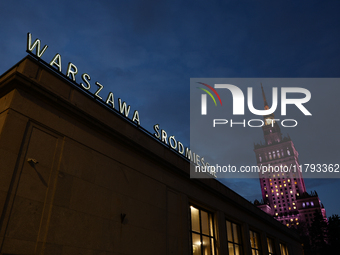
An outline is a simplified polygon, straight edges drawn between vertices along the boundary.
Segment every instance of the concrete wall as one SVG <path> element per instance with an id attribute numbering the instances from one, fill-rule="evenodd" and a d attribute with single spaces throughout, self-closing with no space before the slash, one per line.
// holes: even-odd
<path id="1" fill-rule="evenodd" d="M 291 254 L 301 254 L 301 247 L 295 234 L 232 191 L 214 179 L 195 180 L 189 178 L 189 163 L 184 159 L 118 115 L 113 113 L 42 65 L 28 56 L 0 78 L 0 184 L 0 254 L 46 254 L 50 255 L 83 254 L 117 255 L 122 254 L 191 254 L 190 225 L 190 204 L 201 206 L 214 214 L 218 254 L 227 254 L 225 223 L 226 219 L 239 223 L 242 227 L 245 254 L 250 254 L 249 241 L 249 228 L 261 234 L 263 250 L 266 251 L 266 235 L 274 238 L 278 246 L 279 242 L 287 243 Z"/>

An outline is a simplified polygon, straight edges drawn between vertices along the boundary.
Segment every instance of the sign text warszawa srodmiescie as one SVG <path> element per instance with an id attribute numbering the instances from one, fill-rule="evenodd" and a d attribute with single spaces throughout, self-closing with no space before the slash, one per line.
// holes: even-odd
<path id="1" fill-rule="evenodd" d="M 154 126 L 154 136 L 162 142 L 178 153 L 184 156 L 194 164 L 201 169 L 202 172 L 206 171 L 211 177 L 216 177 L 216 172 L 210 172 L 209 169 L 210 164 L 204 160 L 204 157 L 201 157 L 190 150 L 188 147 L 184 148 L 183 144 L 176 140 L 174 136 L 168 136 L 165 130 L 159 130 L 159 123 Z M 32 44 L 32 37 L 31 33 L 27 33 L 27 52 L 34 55 L 33 51 L 36 47 L 35 56 L 39 58 L 44 54 L 48 47 L 46 44 L 41 50 L 41 41 L 37 38 Z M 102 91 L 104 86 L 96 80 L 95 84 L 97 88 L 96 92 L 92 94 L 97 98 L 95 99 L 101 100 L 112 109 L 115 109 L 114 96 L 113 92 L 109 92 L 105 99 L 103 99 Z M 69 61 L 67 68 L 66 77 L 76 83 L 76 76 L 78 73 L 78 69 L 76 65 L 70 62 Z M 62 57 L 58 52 L 52 59 L 49 63 L 51 68 L 56 68 L 62 75 Z M 127 118 L 129 118 L 130 108 L 132 108 L 119 98 L 118 99 L 118 112 Z M 82 81 L 79 85 L 81 88 L 89 92 L 91 85 L 90 81 L 92 77 L 87 73 L 83 73 L 81 76 Z M 140 126 L 140 118 L 139 113 L 136 109 L 132 116 L 131 120 L 139 126 Z"/>

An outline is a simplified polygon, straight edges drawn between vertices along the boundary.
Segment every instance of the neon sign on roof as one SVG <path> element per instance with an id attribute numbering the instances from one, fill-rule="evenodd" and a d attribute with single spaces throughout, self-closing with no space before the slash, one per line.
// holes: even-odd
<path id="1" fill-rule="evenodd" d="M 27 51 L 32 53 L 35 47 L 36 51 L 35 55 L 40 59 L 49 46 L 45 45 L 41 50 L 41 41 L 37 38 L 32 44 L 32 37 L 31 33 L 27 33 Z M 104 100 L 103 98 L 102 91 L 104 86 L 96 80 L 95 84 L 97 88 L 96 92 L 93 95 L 98 99 L 102 100 L 105 104 L 114 109 L 115 109 L 114 95 L 111 91 L 107 95 Z M 72 81 L 76 82 L 76 76 L 78 73 L 78 69 L 76 65 L 70 62 L 69 62 L 67 67 L 66 76 L 72 80 Z M 49 63 L 50 67 L 55 67 L 62 74 L 62 57 L 58 52 Z M 118 111 L 126 117 L 128 117 L 130 113 L 130 105 L 118 98 Z M 79 84 L 84 90 L 89 91 L 91 87 L 91 82 L 90 84 L 91 76 L 87 73 L 83 73 L 81 76 L 83 82 Z M 132 116 L 131 120 L 140 126 L 140 121 L 139 112 L 135 110 Z"/>
<path id="2" fill-rule="evenodd" d="M 175 136 L 168 136 L 165 130 L 159 128 L 159 123 L 154 126 L 154 136 L 158 139 L 163 143 L 168 146 L 173 150 L 182 155 L 186 158 L 192 163 L 197 167 L 201 169 L 206 169 L 210 164 L 204 161 L 204 157 L 201 157 L 193 152 L 188 148 L 184 148 L 183 144 L 179 141 L 176 141 Z M 37 38 L 32 44 L 32 37 L 31 33 L 27 33 L 27 52 L 34 54 L 33 51 L 35 48 L 35 55 L 39 58 L 41 58 L 47 49 L 49 45 L 45 45 L 41 50 L 41 41 Z M 95 98 L 100 100 L 110 107 L 110 108 L 115 109 L 114 95 L 111 91 L 107 95 L 104 100 L 103 98 L 102 91 L 104 87 L 102 84 L 97 81 L 94 83 L 97 87 L 97 91 L 93 94 Z M 76 82 L 76 76 L 78 73 L 78 69 L 76 65 L 70 62 L 69 61 L 66 72 L 66 77 L 70 79 L 74 82 Z M 62 74 L 62 57 L 58 52 L 52 59 L 49 64 L 52 68 L 56 69 Z M 128 118 L 130 111 L 130 105 L 118 98 L 118 111 L 123 115 Z M 91 82 L 90 84 L 91 76 L 87 73 L 82 73 L 81 76 L 82 82 L 78 84 L 82 88 L 87 91 L 89 91 L 91 87 Z M 139 113 L 136 109 L 132 115 L 131 120 L 139 126 L 140 126 L 140 120 Z M 216 173 L 208 171 L 203 171 L 201 172 L 206 173 L 216 178 Z"/>

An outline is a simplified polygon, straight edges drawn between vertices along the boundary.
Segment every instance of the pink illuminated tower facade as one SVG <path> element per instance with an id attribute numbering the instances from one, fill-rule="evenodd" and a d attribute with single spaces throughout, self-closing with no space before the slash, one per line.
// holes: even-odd
<path id="1" fill-rule="evenodd" d="M 298 153 L 290 137 L 283 137 L 279 126 L 275 119 L 274 114 L 264 116 L 263 135 L 264 133 L 265 144 L 254 144 L 254 150 L 258 166 L 262 168 L 263 166 L 267 167 L 268 171 L 259 173 L 259 177 L 262 194 L 262 203 L 254 202 L 258 207 L 284 224 L 289 227 L 296 227 L 300 224 L 310 226 L 316 214 L 320 212 L 326 221 L 326 213 L 316 193 L 307 194 L 304 181 L 302 174 L 299 170 L 299 164 Z M 269 109 L 263 88 L 261 83 L 262 92 L 264 103 L 264 109 Z"/>

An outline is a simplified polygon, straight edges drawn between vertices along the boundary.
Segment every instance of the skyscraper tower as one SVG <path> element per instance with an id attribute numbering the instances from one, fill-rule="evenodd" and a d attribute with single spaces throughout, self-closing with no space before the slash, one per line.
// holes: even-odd
<path id="1" fill-rule="evenodd" d="M 262 193 L 262 203 L 257 203 L 257 206 L 287 226 L 297 227 L 302 221 L 305 224 L 310 225 L 315 214 L 315 208 L 319 212 L 326 218 L 326 213 L 316 193 L 309 195 L 306 191 L 304 180 L 299 169 L 299 164 L 298 153 L 293 142 L 289 136 L 283 137 L 279 126 L 275 119 L 274 114 L 264 116 L 263 135 L 264 133 L 265 144 L 254 144 L 254 150 L 259 168 L 267 167 L 267 171 L 260 171 L 259 176 Z M 269 108 L 263 88 L 261 83 L 262 92 L 264 103 L 264 109 L 268 110 Z"/>

